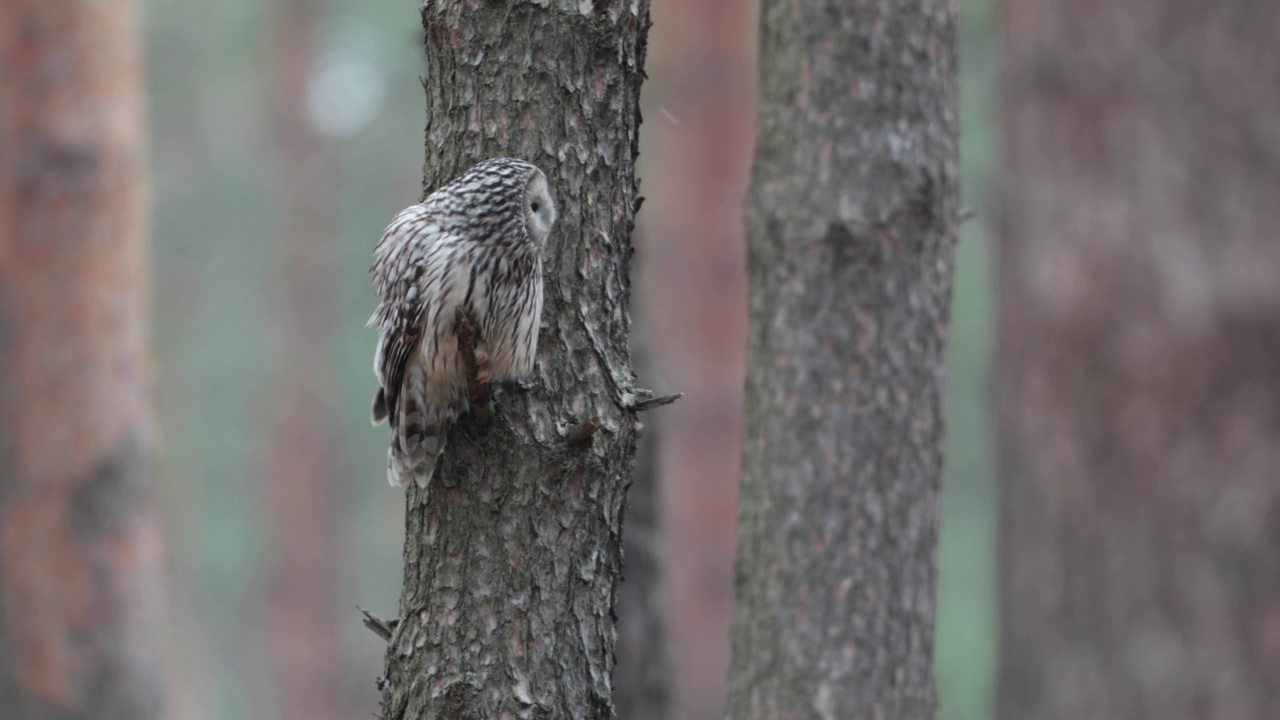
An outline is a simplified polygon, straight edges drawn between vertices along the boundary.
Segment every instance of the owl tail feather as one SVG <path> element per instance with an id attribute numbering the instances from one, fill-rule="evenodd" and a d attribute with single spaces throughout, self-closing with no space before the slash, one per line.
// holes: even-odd
<path id="1" fill-rule="evenodd" d="M 380 386 L 374 397 L 371 409 L 371 420 L 374 427 L 380 424 L 388 417 L 388 410 L 385 390 Z"/>
<path id="2" fill-rule="evenodd" d="M 428 449 L 417 464 L 410 464 L 405 455 L 396 448 L 394 441 L 388 452 L 387 476 L 389 483 L 392 487 L 403 487 L 412 479 L 420 488 L 425 489 L 429 486 L 438 459 L 444 448 L 444 436 L 432 436 L 424 439 L 424 449 Z M 428 450 L 433 446 L 439 447 L 438 451 L 432 452 Z"/>
<path id="3" fill-rule="evenodd" d="M 428 413 L 419 401 L 406 398 L 399 409 L 399 417 L 394 424 L 388 455 L 387 471 L 389 484 L 394 487 L 402 487 L 412 479 L 423 489 L 428 487 L 438 459 L 445 446 L 445 439 L 450 419 L 446 413 Z"/>

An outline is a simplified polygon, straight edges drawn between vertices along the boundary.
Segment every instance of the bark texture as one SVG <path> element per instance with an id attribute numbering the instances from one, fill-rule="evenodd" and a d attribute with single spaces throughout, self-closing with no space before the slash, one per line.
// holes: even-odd
<path id="1" fill-rule="evenodd" d="M 269 437 L 264 501 L 272 517 L 264 593 L 263 640 L 270 665 L 275 717 L 282 719 L 335 720 L 355 714 L 343 694 L 338 527 L 339 479 L 345 469 L 341 439 L 330 402 L 336 382 L 333 366 L 333 330 L 337 315 L 331 303 L 337 280 L 332 261 L 336 212 L 335 170 L 321 139 L 306 116 L 306 92 L 316 58 L 314 36 L 325 17 L 325 4 L 309 0 L 275 0 L 270 36 L 272 120 L 280 214 L 276 220 L 282 313 L 276 321 L 282 348 L 276 394 L 266 399 Z"/>
<path id="2" fill-rule="evenodd" d="M 1046 0 L 1006 1 L 1006 41 L 998 387 L 1002 467 L 1001 586 L 1003 608 L 999 716 L 1010 720 L 1231 718 L 1242 720 L 1280 717 L 1280 247 L 1280 82 L 1280 3 L 1245 0 L 1057 3 Z"/>
<path id="3" fill-rule="evenodd" d="M 18 720 L 147 720 L 161 715 L 160 657 L 163 629 L 160 537 L 148 487 L 154 438 L 147 302 L 146 196 L 141 52 L 136 3 L 128 1 L 12 0 L 0 16 L 0 715 Z"/>
<path id="4" fill-rule="evenodd" d="M 404 576 L 399 625 L 388 648 L 383 709 L 385 718 L 610 718 L 615 635 L 614 608 L 621 571 L 622 509 L 634 461 L 638 423 L 628 406 L 634 391 L 627 348 L 630 236 L 639 200 L 634 172 L 648 7 L 647 0 L 516 2 L 478 5 L 460 0 L 440 0 L 424 5 L 427 113 L 424 192 L 439 187 L 482 158 L 498 155 L 520 156 L 542 167 L 551 183 L 561 215 L 546 252 L 544 314 L 537 368 L 526 384 L 497 388 L 497 413 L 491 425 L 479 428 L 468 415 L 453 430 L 430 493 L 408 488 Z M 601 428 L 585 444 L 566 444 L 572 426 L 598 416 Z"/>
<path id="5" fill-rule="evenodd" d="M 942 467 L 944 366 L 957 212 L 956 8 L 943 0 L 852 5 L 831 0 L 803 4 L 766 0 L 763 5 L 758 152 L 748 206 L 749 334 L 737 586 L 728 708 L 730 718 L 933 718 L 936 707 L 933 664 L 939 481 Z"/>

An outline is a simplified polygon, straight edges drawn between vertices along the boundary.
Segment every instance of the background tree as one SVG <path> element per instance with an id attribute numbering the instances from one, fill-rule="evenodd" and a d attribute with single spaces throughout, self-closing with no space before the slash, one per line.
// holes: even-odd
<path id="1" fill-rule="evenodd" d="M 766 0 L 762 6 L 761 89 L 757 157 L 748 205 L 749 333 L 737 589 L 727 716 L 738 720 L 792 716 L 933 718 L 936 706 L 933 661 L 939 480 L 942 468 L 942 394 L 957 210 L 957 19 L 954 5 L 941 0 L 854 5 L 828 0 L 803 4 Z"/>
<path id="2" fill-rule="evenodd" d="M 475 5 L 457 0 L 441 0 L 424 6 L 427 112 L 424 193 L 439 187 L 482 158 L 503 154 L 529 159 L 546 171 L 562 216 L 547 249 L 544 317 L 538 366 L 526 389 L 499 389 L 494 423 L 481 429 L 468 416 L 450 432 L 449 446 L 429 491 L 408 487 L 404 580 L 398 624 L 388 646 L 382 712 L 387 718 L 611 717 L 615 598 L 621 570 L 622 509 L 635 458 L 636 419 L 627 407 L 636 400 L 627 350 L 630 238 L 638 197 L 634 172 L 648 7 L 646 0 Z M 582 442 L 573 442 L 585 426 L 598 419 L 599 431 Z"/>
<path id="3" fill-rule="evenodd" d="M 1280 92 L 1280 4 L 1250 0 L 1084 3 L 1013 0 L 1005 3 L 1005 54 L 998 378 L 1003 498 L 1001 552 L 1003 612 L 999 715 L 1010 720 L 1061 718 L 1280 718 L 1280 323 Z"/>
<path id="4" fill-rule="evenodd" d="M 341 577 L 338 523 L 342 507 L 339 485 L 348 470 L 335 404 L 334 327 L 339 323 L 332 292 L 338 281 L 334 262 L 336 169 L 326 145 L 308 115 L 307 92 L 317 54 L 315 37 L 324 20 L 325 4 L 306 0 L 278 0 L 270 4 L 271 129 L 278 213 L 275 237 L 279 317 L 274 318 L 280 347 L 272 392 L 259 400 L 267 426 L 261 431 L 271 438 L 261 461 L 266 467 L 260 491 L 271 516 L 260 637 L 270 658 L 272 699 L 277 719 L 335 720 L 357 714 L 343 691 L 342 619 L 348 616 L 339 610 Z"/>
<path id="5" fill-rule="evenodd" d="M 147 302 L 146 196 L 141 51 L 136 2 L 13 0 L 0 13 L 0 475 L 0 707 L 6 719 L 148 719 L 161 717 L 160 645 L 164 634 L 161 591 L 161 543 L 148 487 L 154 446 Z"/>
<path id="6" fill-rule="evenodd" d="M 655 371 L 671 388 L 687 391 L 686 397 L 656 417 L 662 438 L 658 456 L 663 601 L 671 666 L 671 717 L 675 720 L 720 720 L 723 716 L 729 654 L 729 627 L 733 610 L 733 571 L 741 455 L 742 406 L 746 336 L 746 267 L 742 209 L 754 150 L 756 26 L 760 20 L 755 3 L 717 0 L 655 0 L 643 104 L 647 121 L 642 128 L 641 170 L 647 200 L 636 235 L 638 296 L 647 313 Z M 628 553 L 627 584 L 633 579 Z M 633 541 L 629 513 L 627 543 Z M 638 480 L 634 494 L 645 492 Z"/>

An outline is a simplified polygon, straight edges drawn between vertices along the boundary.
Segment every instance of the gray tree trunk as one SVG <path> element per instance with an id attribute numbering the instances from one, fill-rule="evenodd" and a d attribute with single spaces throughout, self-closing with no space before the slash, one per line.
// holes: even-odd
<path id="1" fill-rule="evenodd" d="M 155 439 L 149 342 L 146 161 L 142 53 L 137 3 L 130 0 L 9 0 L 0 11 L 0 716 L 8 720 L 154 720 L 162 716 L 163 552 L 150 486 Z"/>
<path id="2" fill-rule="evenodd" d="M 1060 3 L 1049 0 L 1010 0 L 1005 3 L 1005 51 L 998 383 L 1002 502 L 1000 551 L 1002 616 L 999 716 L 1008 720 L 1280 718 L 1280 120 L 1280 2 L 1254 0 Z"/>
<path id="3" fill-rule="evenodd" d="M 944 364 L 957 218 L 957 18 L 953 4 L 940 0 L 885 4 L 816 0 L 803 4 L 766 0 L 762 7 L 761 96 L 757 157 L 747 214 L 750 285 L 750 322 L 737 580 L 728 716 L 732 718 L 933 718 L 936 707 L 933 665 L 939 482 L 942 466 Z"/>
<path id="4" fill-rule="evenodd" d="M 565 718 L 602 720 L 611 717 L 617 586 L 621 576 L 622 510 L 635 456 L 638 419 L 626 409 L 634 391 L 627 347 L 630 239 L 638 198 L 634 167 L 640 121 L 638 103 L 649 18 L 647 0 L 469 3 L 462 0 L 440 0 L 424 5 L 427 113 L 424 192 L 438 187 L 477 161 L 496 154 L 523 157 L 541 166 L 551 181 L 561 217 L 547 250 L 544 318 L 537 369 L 525 387 L 498 388 L 496 416 L 489 427 L 477 427 L 468 415 L 453 431 L 430 493 L 408 488 L 401 620 L 388 647 L 383 703 L 387 720 L 454 718 Z M 601 429 L 585 444 L 566 444 L 570 426 L 598 417 Z"/>

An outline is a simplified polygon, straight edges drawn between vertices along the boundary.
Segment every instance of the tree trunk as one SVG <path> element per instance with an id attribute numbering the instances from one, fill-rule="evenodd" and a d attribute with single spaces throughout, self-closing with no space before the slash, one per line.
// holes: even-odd
<path id="1" fill-rule="evenodd" d="M 999 716 L 1010 719 L 1280 718 L 1280 259 L 1280 45 L 1280 4 L 1250 0 L 1082 3 L 1011 0 L 1006 3 L 1006 42 L 998 386 L 1002 466 L 1001 583 L 1003 610 Z"/>
<path id="2" fill-rule="evenodd" d="M 270 426 L 262 429 L 270 438 L 263 498 L 272 518 L 265 587 L 262 637 L 271 666 L 271 687 L 276 717 L 283 719 L 334 720 L 352 715 L 343 694 L 338 527 L 338 490 L 344 459 L 333 407 L 326 401 L 336 384 L 332 365 L 335 316 L 330 300 L 338 279 L 332 263 L 335 217 L 334 167 L 306 114 L 306 92 L 316 54 L 312 38 L 325 19 L 324 4 L 309 0 L 276 0 L 271 31 L 273 122 L 279 216 L 276 221 L 281 252 L 277 259 L 283 312 L 277 322 L 283 352 L 274 393 L 264 413 Z"/>
<path id="3" fill-rule="evenodd" d="M 933 718 L 936 706 L 933 663 L 939 480 L 942 468 L 942 400 L 957 204 L 957 20 L 954 6 L 942 0 L 854 5 L 828 0 L 803 4 L 764 0 L 762 32 L 762 74 L 757 159 L 748 207 L 749 339 L 737 581 L 728 717 Z"/>
<path id="4" fill-rule="evenodd" d="M 145 169 L 141 52 L 136 3 L 127 1 L 11 0 L 0 14 L 0 329 L 0 708 L 4 718 L 124 720 L 159 718 L 161 711 L 160 655 L 166 622 L 162 613 L 161 542 L 148 486 L 155 444 L 148 340 Z"/>
<path id="5" fill-rule="evenodd" d="M 427 493 L 408 487 L 404 579 L 399 622 L 388 649 L 383 700 L 385 718 L 610 718 L 615 627 L 614 607 L 621 570 L 622 509 L 636 451 L 637 418 L 625 408 L 635 398 L 627 346 L 631 233 L 638 196 L 634 173 L 639 121 L 638 102 L 648 21 L 647 0 L 484 4 L 439 0 L 424 6 L 427 112 L 424 193 L 449 181 L 481 158 L 504 155 L 526 158 L 546 171 L 561 213 L 546 254 L 545 305 L 537 368 L 528 382 L 496 389 L 497 413 L 491 425 L 479 428 L 468 414 L 452 431 L 435 480 Z M 584 443 L 569 444 L 570 426 L 599 417 L 600 429 Z"/>

